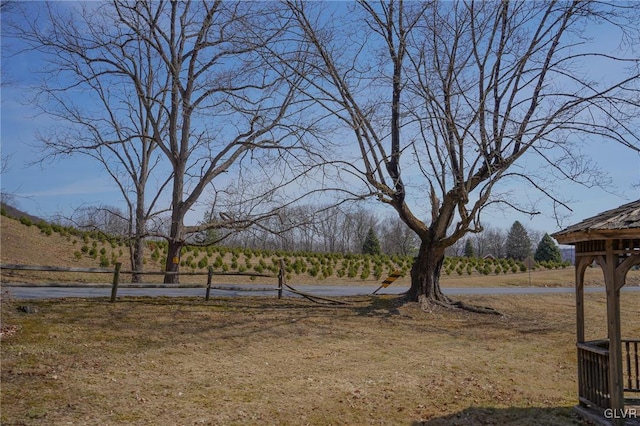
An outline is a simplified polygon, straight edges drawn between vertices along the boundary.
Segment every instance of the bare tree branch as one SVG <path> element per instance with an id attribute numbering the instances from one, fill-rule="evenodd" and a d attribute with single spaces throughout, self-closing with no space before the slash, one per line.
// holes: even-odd
<path id="1" fill-rule="evenodd" d="M 482 231 L 481 213 L 488 206 L 499 204 L 530 213 L 538 212 L 523 207 L 502 188 L 515 178 L 551 202 L 555 209 L 569 204 L 553 190 L 553 182 L 535 171 L 522 168 L 523 158 L 555 172 L 555 176 L 589 185 L 606 185 L 606 180 L 580 154 L 581 137 L 599 138 L 639 151 L 640 85 L 639 58 L 634 46 L 639 40 L 638 11 L 623 5 L 588 2 L 456 2 L 408 3 L 390 0 L 376 4 L 361 1 L 343 21 L 324 21 L 320 6 L 293 0 L 287 2 L 297 22 L 299 38 L 309 47 L 305 50 L 307 93 L 350 130 L 361 155 L 350 170 L 363 179 L 380 200 L 393 206 L 402 220 L 417 234 L 422 242 L 413 271 L 409 299 L 450 303 L 439 290 L 439 274 L 445 250 L 469 233 Z M 609 29 L 617 31 L 628 50 L 593 50 L 583 31 L 592 20 L 609 23 Z M 605 77 L 591 75 L 587 63 L 597 60 L 621 71 Z M 408 176 L 423 179 L 409 183 Z M 346 47 L 341 41 L 346 39 L 352 44 Z"/>

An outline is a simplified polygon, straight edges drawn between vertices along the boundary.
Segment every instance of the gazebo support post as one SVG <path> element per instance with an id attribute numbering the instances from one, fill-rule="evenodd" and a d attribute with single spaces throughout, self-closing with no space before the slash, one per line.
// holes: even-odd
<path id="1" fill-rule="evenodd" d="M 620 291 L 621 283 L 616 283 L 616 269 L 618 265 L 618 256 L 613 252 L 613 240 L 606 240 L 606 246 L 605 265 L 603 265 L 607 302 L 607 319 L 609 346 L 609 371 L 610 407 L 613 411 L 615 424 L 624 425 L 624 419 L 620 418 L 624 408 L 624 402 L 622 364 L 620 318 Z"/>
<path id="2" fill-rule="evenodd" d="M 586 269 L 593 261 L 593 256 L 586 257 L 582 256 L 578 257 L 578 253 L 576 253 L 575 279 L 576 313 L 576 344 L 585 343 L 585 324 L 584 301 L 584 276 Z M 584 390 L 583 368 L 583 364 L 580 360 L 581 354 L 579 348 L 576 348 L 578 361 L 577 366 L 579 395 L 581 396 L 583 388 Z M 583 406 L 585 405 L 580 398 L 579 405 Z"/>
<path id="3" fill-rule="evenodd" d="M 584 276 L 586 269 L 593 261 L 593 256 L 589 256 L 585 257 L 581 256 L 582 257 L 576 257 L 575 276 L 576 294 L 576 333 L 577 343 L 585 343 L 585 325 L 584 302 Z"/>

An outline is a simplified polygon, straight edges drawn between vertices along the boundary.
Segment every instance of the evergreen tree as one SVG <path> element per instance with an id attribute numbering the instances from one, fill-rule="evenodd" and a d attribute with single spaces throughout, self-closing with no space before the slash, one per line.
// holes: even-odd
<path id="1" fill-rule="evenodd" d="M 381 249 L 379 240 L 374 231 L 373 228 L 369 228 L 369 230 L 362 247 L 362 252 L 365 254 L 370 254 L 374 255 L 377 254 L 381 254 Z"/>
<path id="2" fill-rule="evenodd" d="M 561 262 L 562 260 L 561 253 L 559 248 L 551 237 L 546 233 L 545 234 L 538 244 L 534 257 L 537 262 L 546 261 Z"/>
<path id="3" fill-rule="evenodd" d="M 464 256 L 468 258 L 475 257 L 475 251 L 471 239 L 467 239 L 465 245 L 464 252 Z"/>
<path id="4" fill-rule="evenodd" d="M 530 254 L 531 248 L 531 242 L 526 230 L 519 221 L 515 221 L 512 226 L 508 234 L 506 242 L 506 253 L 507 257 L 519 260 L 523 260 Z"/>
<path id="5" fill-rule="evenodd" d="M 211 245 L 215 244 L 220 241 L 221 238 L 216 229 L 210 229 L 199 232 L 196 236 L 196 243 L 206 245 Z M 205 224 L 214 222 L 215 219 L 214 210 L 212 207 L 210 211 L 205 212 L 203 219 L 199 224 Z"/>

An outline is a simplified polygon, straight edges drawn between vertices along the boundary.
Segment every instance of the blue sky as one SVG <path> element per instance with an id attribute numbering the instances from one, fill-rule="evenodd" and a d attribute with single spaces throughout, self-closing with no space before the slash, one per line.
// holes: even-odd
<path id="1" fill-rule="evenodd" d="M 3 83 L 1 90 L 1 143 L 2 157 L 10 159 L 7 169 L 0 178 L 3 192 L 13 194 L 19 208 L 47 219 L 59 215 L 70 215 L 74 209 L 81 206 L 102 204 L 121 205 L 121 195 L 109 177 L 95 161 L 82 156 L 35 164 L 31 164 L 41 157 L 34 138 L 38 131 L 44 131 L 51 123 L 49 117 L 37 115 L 37 111 L 26 102 L 31 92 L 32 72 L 37 66 L 38 59 L 35 55 L 24 54 L 8 58 L 2 55 Z M 574 210 L 562 223 L 563 227 L 640 197 L 640 154 L 619 146 L 615 146 L 594 138 L 584 142 L 583 153 L 594 160 L 613 180 L 608 192 L 600 188 L 587 188 L 567 182 L 559 182 L 556 189 L 561 194 L 574 200 L 570 207 Z M 507 230 L 514 221 L 518 220 L 530 229 L 551 233 L 560 229 L 553 217 L 553 212 L 548 203 L 541 203 L 542 214 L 530 217 L 511 210 L 503 211 L 492 210 L 485 213 L 484 219 L 488 225 Z M 525 199 L 534 196 L 514 187 L 514 196 Z M 193 223 L 202 218 L 202 212 L 197 211 L 186 218 Z M 391 210 L 381 210 L 380 217 L 391 214 Z"/>
<path id="2" fill-rule="evenodd" d="M 24 94 L 30 92 L 28 88 L 15 79 L 16 83 L 2 88 L 1 121 L 2 156 L 9 159 L 6 170 L 2 177 L 2 191 L 13 194 L 19 207 L 33 214 L 48 218 L 58 214 L 69 214 L 74 208 L 83 204 L 120 203 L 120 195 L 110 179 L 97 163 L 86 158 L 77 157 L 31 164 L 40 159 L 41 153 L 36 144 L 36 133 L 47 128 L 49 121 L 46 116 L 37 116 L 34 108 L 24 103 Z"/>

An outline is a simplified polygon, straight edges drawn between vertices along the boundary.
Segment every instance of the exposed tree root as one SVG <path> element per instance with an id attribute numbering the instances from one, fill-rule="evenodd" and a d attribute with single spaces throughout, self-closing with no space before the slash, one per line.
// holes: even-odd
<path id="1" fill-rule="evenodd" d="M 502 316 L 505 315 L 493 308 L 473 305 L 470 305 L 460 301 L 452 301 L 445 296 L 443 296 L 443 300 L 432 299 L 422 295 L 419 298 L 418 303 L 423 311 L 428 312 L 432 312 L 433 305 L 451 310 L 462 310 L 474 313 L 496 315 Z M 405 300 L 410 301 L 407 297 Z"/>
<path id="2" fill-rule="evenodd" d="M 459 301 L 451 303 L 453 304 L 451 305 L 460 309 L 476 313 L 504 316 L 504 314 L 490 307 L 486 307 L 473 305 L 469 305 Z"/>

